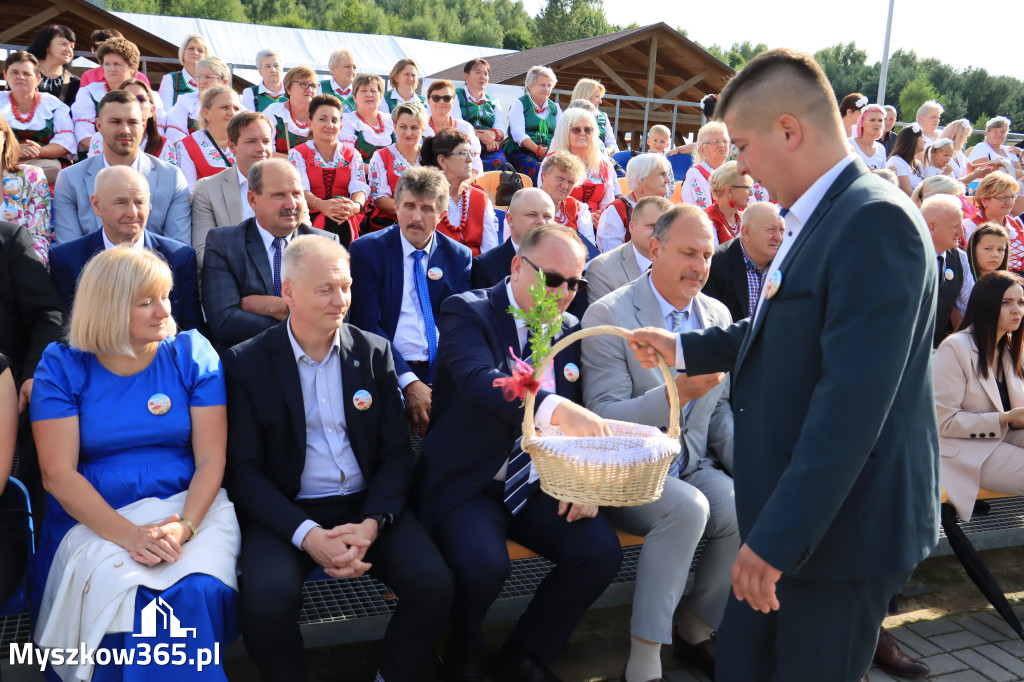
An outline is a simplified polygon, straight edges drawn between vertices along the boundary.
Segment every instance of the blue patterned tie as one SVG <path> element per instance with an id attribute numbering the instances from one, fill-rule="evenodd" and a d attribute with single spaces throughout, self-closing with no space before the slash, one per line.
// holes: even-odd
<path id="1" fill-rule="evenodd" d="M 422 260 L 426 255 L 425 251 L 418 250 L 413 252 L 414 260 L 414 275 L 417 295 L 423 316 L 430 363 L 432 369 L 437 353 L 437 333 L 428 289 L 427 278 L 423 267 Z"/>
<path id="2" fill-rule="evenodd" d="M 672 462 L 667 476 L 671 477 L 678 478 L 681 470 L 684 469 L 688 456 L 686 449 L 685 441 L 681 441 L 681 454 Z M 672 332 L 677 334 L 683 331 L 683 326 L 689 318 L 689 310 L 674 311 L 669 314 L 672 322 Z M 683 407 L 683 421 L 684 425 L 693 408 L 695 401 L 690 401 Z"/>
<path id="3" fill-rule="evenodd" d="M 274 250 L 273 263 L 273 279 L 274 295 L 280 297 L 282 288 L 281 273 L 282 252 L 286 244 L 286 240 L 282 238 L 275 238 L 271 244 Z"/>

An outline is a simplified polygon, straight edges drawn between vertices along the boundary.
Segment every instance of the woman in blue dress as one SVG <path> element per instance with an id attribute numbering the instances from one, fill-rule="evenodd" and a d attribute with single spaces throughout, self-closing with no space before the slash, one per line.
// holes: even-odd
<path id="1" fill-rule="evenodd" d="M 33 601 L 38 646 L 50 648 L 78 648 L 79 644 L 135 656 L 133 665 L 119 665 L 96 655 L 95 664 L 55 665 L 48 671 L 51 678 L 108 680 L 204 678 L 226 680 L 219 661 L 237 633 L 237 587 L 235 571 L 240 533 L 233 508 L 221 487 L 226 451 L 226 391 L 220 361 L 208 341 L 195 331 L 178 333 L 170 312 L 171 271 L 161 257 L 151 250 L 118 247 L 98 253 L 83 269 L 71 315 L 68 345 L 53 343 L 46 349 L 35 374 L 30 415 L 49 502 L 36 564 Z M 159 664 L 159 646 L 180 664 Z M 199 660 L 208 662 L 201 672 L 196 669 Z"/>

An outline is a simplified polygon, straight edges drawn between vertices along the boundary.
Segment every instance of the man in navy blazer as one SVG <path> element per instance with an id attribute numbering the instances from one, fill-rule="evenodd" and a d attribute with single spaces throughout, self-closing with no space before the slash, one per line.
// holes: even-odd
<path id="1" fill-rule="evenodd" d="M 280 295 L 280 264 L 283 250 L 295 235 L 314 234 L 337 241 L 337 235 L 299 223 L 304 201 L 300 178 L 294 167 L 279 158 L 255 162 L 250 169 L 247 197 L 255 215 L 237 225 L 213 228 L 207 235 L 202 278 L 202 304 L 215 346 L 225 349 L 259 334 L 287 317 L 287 307 Z"/>
<path id="2" fill-rule="evenodd" d="M 509 231 L 509 237 L 500 245 L 473 258 L 471 281 L 473 288 L 490 288 L 510 275 L 512 261 L 527 230 L 533 227 L 553 222 L 555 210 L 553 202 L 548 194 L 540 189 L 531 187 L 519 190 L 512 196 L 504 222 Z"/>
<path id="3" fill-rule="evenodd" d="M 559 653 L 581 616 L 615 576 L 622 556 L 614 531 L 596 509 L 563 503 L 541 492 L 528 457 L 516 446 L 525 413 L 519 399 L 507 399 L 493 381 L 511 375 L 517 357 L 527 356 L 527 328 L 508 312 L 509 305 L 532 308 L 531 289 L 540 267 L 561 292 L 560 311 L 564 312 L 573 296 L 565 279 L 581 277 L 586 249 L 576 233 L 563 225 L 550 224 L 533 228 L 524 235 L 509 278 L 486 290 L 475 290 L 454 296 L 443 304 L 431 429 L 423 441 L 416 484 L 417 514 L 442 551 L 454 574 L 456 588 L 447 658 L 448 679 L 470 682 L 483 681 L 482 661 L 484 646 L 481 625 L 485 612 L 497 596 L 510 568 L 505 538 L 514 539 L 557 564 L 541 585 L 496 659 L 491 676 L 498 682 L 551 682 L 558 679 L 545 665 Z M 536 397 L 535 422 L 542 430 L 558 425 L 568 435 L 591 436 L 610 432 L 601 418 L 573 402 L 581 400 L 578 343 L 558 354 Z M 564 313 L 562 336 L 580 328 L 577 318 Z"/>
<path id="4" fill-rule="evenodd" d="M 404 172 L 396 188 L 396 212 L 398 224 L 355 240 L 350 246 L 353 278 L 353 301 L 350 319 L 353 325 L 391 340 L 395 363 L 414 435 L 424 435 L 429 424 L 432 395 L 431 386 L 438 341 L 437 321 L 442 303 L 449 296 L 469 290 L 472 256 L 470 249 L 435 230 L 449 197 L 447 180 L 437 169 L 416 167 Z"/>
<path id="5" fill-rule="evenodd" d="M 931 368 L 936 292 L 936 261 L 923 218 L 904 194 L 872 175 L 860 160 L 850 156 L 833 92 L 824 73 L 810 55 L 780 48 L 760 54 L 728 83 L 716 107 L 738 149 L 738 170 L 760 182 L 782 206 L 787 235 L 770 268 L 752 319 L 677 336 L 649 328 L 634 334 L 635 354 L 651 365 L 654 346 L 690 374 L 732 371 L 735 496 L 742 546 L 732 572 L 734 592 L 718 636 L 717 682 L 806 681 L 855 682 L 868 670 L 889 599 L 938 540 L 938 436 Z M 856 253 L 872 252 L 872 271 L 866 274 Z"/>
<path id="6" fill-rule="evenodd" d="M 55 184 L 52 208 L 56 243 L 64 243 L 101 229 L 101 221 L 93 211 L 90 202 L 99 172 L 105 168 L 118 165 L 130 166 L 142 174 L 149 184 L 152 205 L 148 225 L 149 231 L 191 245 L 191 203 L 187 182 L 178 168 L 143 152 L 140 147 L 145 127 L 140 106 L 134 95 L 125 91 L 111 91 L 102 98 L 97 108 L 97 133 L 103 136 L 103 151 L 98 154 L 61 171 Z"/>
<path id="7" fill-rule="evenodd" d="M 288 319 L 223 354 L 229 398 L 228 454 L 225 484 L 238 511 L 243 535 L 241 602 L 241 623 L 247 649 L 265 679 L 300 682 L 306 678 L 302 639 L 298 623 L 303 580 L 319 565 L 332 577 L 357 577 L 368 571 L 392 587 L 400 601 L 384 636 L 377 681 L 418 682 L 423 679 L 437 641 L 447 622 L 452 591 L 451 575 L 435 545 L 405 504 L 413 471 L 413 454 L 388 341 L 342 323 L 351 298 L 348 255 L 340 244 L 311 236 L 298 236 L 285 251 L 282 295 L 290 310 Z"/>
<path id="8" fill-rule="evenodd" d="M 150 194 L 147 180 L 137 171 L 127 166 L 112 166 L 97 173 L 95 191 L 90 200 L 92 207 L 102 224 L 101 229 L 79 238 L 53 247 L 50 257 L 50 275 L 67 311 L 71 310 L 79 276 L 87 261 L 97 252 L 123 244 L 136 248 L 146 248 L 160 253 L 168 263 L 173 275 L 173 287 L 170 293 L 172 313 L 179 327 L 184 330 L 202 328 L 202 314 L 199 300 L 195 252 L 191 246 L 149 232 L 146 227 L 150 209 Z"/>

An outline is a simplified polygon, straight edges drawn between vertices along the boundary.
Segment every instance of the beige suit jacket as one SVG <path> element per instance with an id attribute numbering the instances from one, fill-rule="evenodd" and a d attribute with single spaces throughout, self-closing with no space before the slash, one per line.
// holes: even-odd
<path id="1" fill-rule="evenodd" d="M 191 244 L 196 251 L 198 267 L 202 269 L 207 234 L 213 228 L 239 224 L 244 220 L 238 169 L 232 166 L 212 176 L 197 181 L 192 200 L 192 223 Z M 299 224 L 310 224 L 310 218 L 304 201 Z"/>
<path id="2" fill-rule="evenodd" d="M 999 415 L 1004 411 L 994 371 L 983 379 L 978 372 L 979 358 L 978 350 L 968 329 L 953 334 L 940 345 L 933 357 L 934 386 L 939 427 L 941 462 L 940 479 L 947 491 L 949 501 L 963 520 L 969 520 L 980 486 L 980 472 L 982 465 L 993 452 L 1011 433 L 1009 426 L 999 422 Z M 1008 354 L 1002 357 L 1011 407 L 1024 407 L 1024 381 L 1013 373 Z"/>

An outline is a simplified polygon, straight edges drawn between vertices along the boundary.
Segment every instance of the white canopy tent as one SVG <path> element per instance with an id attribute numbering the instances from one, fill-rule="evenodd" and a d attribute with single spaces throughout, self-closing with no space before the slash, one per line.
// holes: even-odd
<path id="1" fill-rule="evenodd" d="M 199 33 L 209 41 L 216 55 L 235 67 L 234 74 L 254 83 L 259 79 L 254 63 L 255 54 L 262 49 L 272 48 L 279 52 L 285 69 L 299 65 L 307 65 L 319 71 L 327 71 L 330 53 L 336 49 L 346 46 L 354 52 L 360 72 L 372 72 L 386 77 L 395 63 L 401 58 L 411 58 L 418 64 L 423 76 L 474 58 L 505 54 L 510 50 L 438 42 L 383 35 L 347 33 L 228 22 L 203 19 L 114 12 L 118 17 L 177 45 L 190 33 Z"/>

